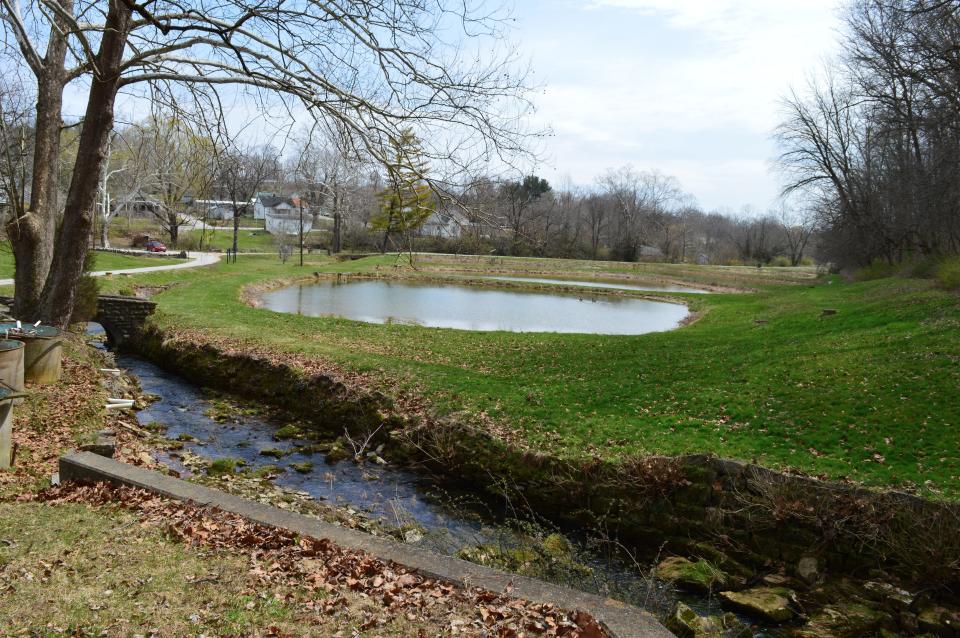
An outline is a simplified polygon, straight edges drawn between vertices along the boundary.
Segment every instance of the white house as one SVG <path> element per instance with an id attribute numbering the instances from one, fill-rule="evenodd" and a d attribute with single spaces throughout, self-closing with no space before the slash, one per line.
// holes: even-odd
<path id="1" fill-rule="evenodd" d="M 310 215 L 310 209 L 309 205 L 296 195 L 285 197 L 278 196 L 274 193 L 260 192 L 256 195 L 254 202 L 254 219 L 266 219 L 268 213 L 283 214 L 296 211 L 299 219 L 299 215 L 301 204 L 305 216 Z"/>
<path id="2" fill-rule="evenodd" d="M 303 234 L 305 235 L 311 231 L 313 224 L 313 218 L 305 209 L 301 216 L 299 207 L 293 210 L 267 210 L 265 213 L 265 229 L 272 234 L 299 235 L 302 223 Z"/>
<path id="3" fill-rule="evenodd" d="M 420 232 L 421 236 L 425 236 L 452 239 L 459 238 L 463 230 L 469 223 L 466 217 L 461 212 L 454 210 L 449 209 L 441 211 L 437 211 L 431 214 L 420 228 Z"/>
<path id="4" fill-rule="evenodd" d="M 228 200 L 214 200 L 194 199 L 190 198 L 187 202 L 190 214 L 198 218 L 212 220 L 225 220 L 232 219 L 234 214 L 235 206 L 240 210 L 241 214 L 245 213 L 249 206 L 249 203 L 241 202 L 235 202 Z"/>

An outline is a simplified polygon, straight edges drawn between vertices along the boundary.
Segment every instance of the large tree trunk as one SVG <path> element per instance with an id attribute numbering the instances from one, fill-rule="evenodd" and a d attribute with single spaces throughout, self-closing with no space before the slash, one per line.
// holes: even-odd
<path id="1" fill-rule="evenodd" d="M 46 281 L 41 300 L 41 316 L 47 323 L 66 328 L 72 314 L 78 283 L 82 275 L 90 237 L 100 175 L 105 161 L 108 141 L 113 125 L 113 112 L 120 79 L 120 68 L 130 26 L 132 10 L 130 5 L 124 2 L 111 2 L 100 47 L 96 57 L 97 70 L 92 80 L 84 121 L 78 144 L 78 150 L 64 211 L 63 223 L 56 245 L 56 260 Z"/>
<path id="2" fill-rule="evenodd" d="M 42 70 L 37 77 L 37 94 L 35 143 L 31 190 L 29 207 L 22 217 L 12 217 L 7 223 L 6 230 L 11 242 L 15 263 L 15 299 L 13 312 L 16 317 L 32 321 L 40 316 L 40 298 L 53 258 L 58 202 L 58 187 L 62 98 L 65 81 L 65 58 L 67 43 L 61 32 L 67 27 L 63 24 L 51 30 Z M 72 2 L 66 1 L 61 4 L 67 12 L 72 12 Z"/>

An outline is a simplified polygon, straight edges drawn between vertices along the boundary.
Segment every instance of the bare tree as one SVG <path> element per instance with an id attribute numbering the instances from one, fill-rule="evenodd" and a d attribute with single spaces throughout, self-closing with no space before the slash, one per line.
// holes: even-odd
<path id="1" fill-rule="evenodd" d="M 69 318 L 86 252 L 118 92 L 144 86 L 186 85 L 219 91 L 231 86 L 292 98 L 317 119 L 335 120 L 348 132 L 351 143 L 380 161 L 390 161 L 388 141 L 412 126 L 430 145 L 431 160 L 447 164 L 453 176 L 468 163 L 523 150 L 517 115 L 523 111 L 524 78 L 510 73 L 515 53 L 494 43 L 495 54 L 475 58 L 457 55 L 472 40 L 496 40 L 502 34 L 503 17 L 459 0 L 377 2 L 358 0 L 339 5 L 316 0 L 293 3 L 253 3 L 230 0 L 198 9 L 193 3 L 169 0 L 139 4 L 125 1 L 33 0 L 24 6 L 19 0 L 0 0 L 0 20 L 21 61 L 34 73 L 37 94 L 30 207 L 7 223 L 17 264 L 15 313 L 63 325 Z M 66 197 L 61 228 L 54 243 L 56 174 L 64 87 L 71 82 L 89 83 L 77 154 Z M 448 37 L 453 26 L 459 24 L 462 37 Z"/>
<path id="2" fill-rule="evenodd" d="M 32 167 L 33 141 L 32 101 L 21 85 L 15 85 L 0 80 L 0 178 L 2 182 L 0 186 L 6 211 L 11 218 L 20 218 L 25 214 L 28 204 L 28 192 Z"/>
<path id="3" fill-rule="evenodd" d="M 254 200 L 263 183 L 269 179 L 275 179 L 278 173 L 278 153 L 270 147 L 244 147 L 233 142 L 224 150 L 219 152 L 217 156 L 218 172 L 217 183 L 222 196 L 231 202 L 233 227 L 232 250 L 235 260 L 239 245 L 239 226 L 241 216 L 253 206 Z"/>

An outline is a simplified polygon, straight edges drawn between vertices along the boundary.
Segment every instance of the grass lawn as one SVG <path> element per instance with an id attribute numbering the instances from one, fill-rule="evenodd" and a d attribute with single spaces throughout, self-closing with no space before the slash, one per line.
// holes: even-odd
<path id="1" fill-rule="evenodd" d="M 274 253 L 278 250 L 274 236 L 265 230 L 239 230 L 238 235 L 238 246 L 240 252 L 251 252 Z M 206 230 L 204 236 L 204 250 L 224 251 L 232 248 L 233 236 L 232 228 L 224 229 Z M 199 242 L 200 230 L 192 230 L 183 233 L 184 237 L 188 242 Z M 310 232 L 305 238 L 305 245 L 318 240 L 320 236 L 320 232 Z M 296 245 L 296 238 L 292 240 Z"/>
<path id="2" fill-rule="evenodd" d="M 182 260 L 172 257 L 155 257 L 135 256 L 103 252 L 96 252 L 94 271 L 108 271 L 165 265 L 181 262 Z M 14 258 L 9 245 L 1 245 L 0 250 L 0 278 L 11 278 L 14 274 Z"/>
<path id="3" fill-rule="evenodd" d="M 838 278 L 817 278 L 810 270 L 703 267 L 512 259 L 435 257 L 420 259 L 418 272 L 406 271 L 410 276 L 462 274 L 470 270 L 518 274 L 556 274 L 630 281 L 671 281 L 754 289 L 750 294 L 686 295 L 693 309 L 703 312 L 701 320 L 673 332 L 631 336 L 483 333 L 400 325 L 375 325 L 334 318 L 310 318 L 250 308 L 238 299 L 244 284 L 319 271 L 395 271 L 395 256 L 340 263 L 314 256 L 302 270 L 269 257 L 246 257 L 237 262 L 194 271 L 137 276 L 144 283 L 180 283 L 159 295 L 161 324 L 191 327 L 285 351 L 310 354 L 353 370 L 371 373 L 387 391 L 398 385 L 428 396 L 437 412 L 486 413 L 519 432 L 531 444 L 560 456 L 709 453 L 873 485 L 902 486 L 960 498 L 960 400 L 960 296 L 937 289 L 931 281 L 893 278 L 850 284 Z M 825 307 L 838 310 L 835 316 L 820 317 Z"/>

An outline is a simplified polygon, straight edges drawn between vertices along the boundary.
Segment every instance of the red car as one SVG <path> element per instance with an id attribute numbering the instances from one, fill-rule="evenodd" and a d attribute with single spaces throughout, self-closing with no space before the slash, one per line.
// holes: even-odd
<path id="1" fill-rule="evenodd" d="M 157 240 L 151 240 L 146 242 L 144 246 L 145 250 L 152 252 L 166 252 L 167 250 L 166 246 L 161 242 Z"/>

